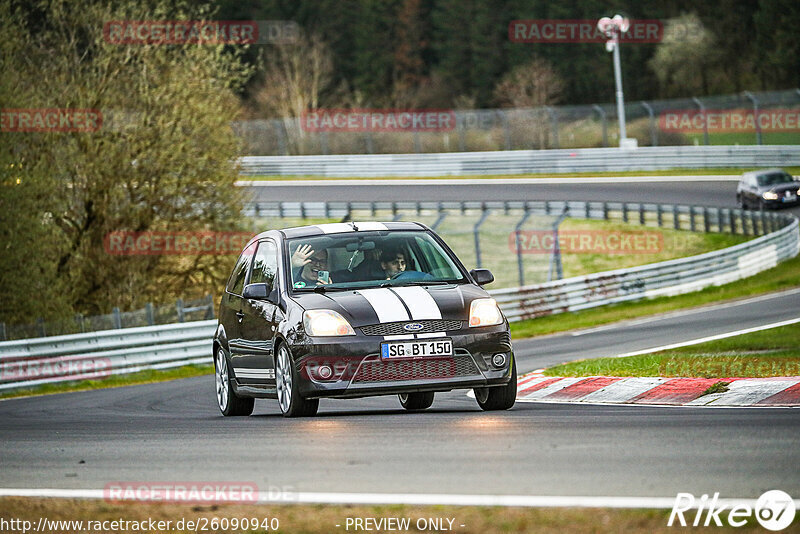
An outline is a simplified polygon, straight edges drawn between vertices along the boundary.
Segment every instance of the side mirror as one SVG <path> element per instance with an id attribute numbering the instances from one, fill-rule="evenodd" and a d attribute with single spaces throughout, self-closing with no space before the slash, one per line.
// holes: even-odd
<path id="1" fill-rule="evenodd" d="M 474 269 L 470 271 L 470 274 L 478 285 L 482 286 L 490 283 L 494 281 L 494 277 L 490 270 L 480 268 L 482 269 Z"/>
<path id="2" fill-rule="evenodd" d="M 266 300 L 272 289 L 268 284 L 264 283 L 255 283 L 253 284 L 249 284 L 244 287 L 243 294 L 243 298 L 247 299 L 260 300 Z"/>

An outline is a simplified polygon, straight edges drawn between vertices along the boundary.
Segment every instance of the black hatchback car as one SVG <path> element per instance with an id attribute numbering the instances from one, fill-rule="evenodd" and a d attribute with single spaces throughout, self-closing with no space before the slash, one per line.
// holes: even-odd
<path id="1" fill-rule="evenodd" d="M 219 323 L 213 340 L 217 398 L 220 411 L 227 416 L 252 414 L 255 398 L 276 398 L 284 416 L 314 416 L 321 397 L 349 398 L 397 394 L 403 408 L 420 411 L 432 405 L 435 392 L 473 388 L 479 406 L 486 411 L 512 408 L 515 401 L 517 376 L 508 323 L 494 300 L 481 286 L 493 281 L 493 275 L 486 269 L 467 271 L 447 245 L 426 225 L 406 222 L 325 224 L 264 232 L 250 240 L 235 265 L 221 301 Z"/>
<path id="2" fill-rule="evenodd" d="M 743 209 L 752 208 L 761 209 L 784 206 L 791 206 L 797 204 L 800 192 L 800 182 L 794 180 L 792 176 L 782 169 L 769 169 L 744 173 L 741 178 L 737 187 L 737 203 Z"/>

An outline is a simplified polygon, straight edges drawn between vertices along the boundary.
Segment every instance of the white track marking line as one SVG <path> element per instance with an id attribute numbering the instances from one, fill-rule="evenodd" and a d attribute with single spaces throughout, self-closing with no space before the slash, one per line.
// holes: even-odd
<path id="1" fill-rule="evenodd" d="M 579 336 L 596 332 L 660 321 L 669 318 L 686 316 L 701 313 L 720 310 L 767 300 L 789 296 L 795 294 L 800 293 L 800 288 L 788 290 L 731 302 L 713 305 L 704 306 L 692 309 L 676 311 L 636 320 L 622 321 L 617 323 L 595 327 L 577 331 L 570 334 L 572 336 Z"/>
<path id="2" fill-rule="evenodd" d="M 611 177 L 606 176 L 592 177 L 579 177 L 515 178 L 481 178 L 459 179 L 406 179 L 400 178 L 392 179 L 388 178 L 380 179 L 335 179 L 303 180 L 238 180 L 235 185 L 242 187 L 322 187 L 406 185 L 418 185 L 431 186 L 454 185 L 549 185 L 634 183 L 711 182 L 738 182 L 741 177 L 737 175 L 688 175 L 684 176 L 633 176 Z"/>
<path id="3" fill-rule="evenodd" d="M 694 345 L 702 343 L 736 336 L 770 329 L 793 324 L 800 323 L 800 317 L 795 318 L 765 325 L 729 332 L 682 342 L 645 349 L 612 356 L 619 358 L 638 355 L 647 354 L 660 351 Z"/>
<path id="4" fill-rule="evenodd" d="M 273 503 L 294 504 L 312 503 L 319 504 L 391 504 L 424 505 L 483 506 L 559 508 L 563 507 L 592 508 L 625 508 L 672 509 L 676 497 L 577 496 L 496 495 L 460 494 L 361 493 L 289 492 L 277 492 L 259 491 L 257 500 L 259 504 Z M 81 499 L 104 499 L 104 490 L 94 489 L 42 489 L 0 488 L 0 497 L 19 497 Z M 755 507 L 756 498 L 724 498 L 717 501 L 718 505 L 730 509 L 735 506 L 744 505 Z M 800 508 L 800 499 L 794 499 L 795 505 Z M 253 504 L 249 500 L 241 504 Z"/>

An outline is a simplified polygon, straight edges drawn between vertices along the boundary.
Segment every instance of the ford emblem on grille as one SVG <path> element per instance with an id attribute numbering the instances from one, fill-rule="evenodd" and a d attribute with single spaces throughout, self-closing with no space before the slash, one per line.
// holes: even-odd
<path id="1" fill-rule="evenodd" d="M 423 324 L 417 323 L 408 323 L 403 326 L 403 330 L 410 331 L 418 331 L 424 328 Z"/>

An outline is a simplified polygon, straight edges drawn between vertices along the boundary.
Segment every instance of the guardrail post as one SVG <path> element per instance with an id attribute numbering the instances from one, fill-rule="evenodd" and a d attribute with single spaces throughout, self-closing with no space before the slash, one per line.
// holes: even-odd
<path id="1" fill-rule="evenodd" d="M 557 111 L 553 108 L 549 106 L 544 106 L 551 120 L 551 125 L 553 132 L 553 148 L 558 149 L 560 148 L 559 139 L 559 127 Z"/>
<path id="2" fill-rule="evenodd" d="M 605 220 L 609 220 L 609 212 L 608 205 L 606 201 L 604 201 L 602 207 L 603 205 L 603 219 Z"/>
<path id="3" fill-rule="evenodd" d="M 518 271 L 519 285 L 520 287 L 524 286 L 524 266 L 522 256 L 522 252 L 520 244 L 520 231 L 522 227 L 531 214 L 532 212 L 528 210 L 526 205 L 526 209 L 523 216 L 515 227 L 515 240 L 517 259 Z"/>
<path id="4" fill-rule="evenodd" d="M 302 219 L 305 219 L 306 217 L 305 204 L 304 202 L 300 202 L 300 215 Z"/>
<path id="5" fill-rule="evenodd" d="M 280 155 L 288 155 L 288 151 L 287 144 L 286 140 L 288 136 L 286 135 L 284 126 L 282 121 L 276 120 L 272 122 L 276 131 L 276 136 L 278 140 L 279 150 Z"/>
<path id="6" fill-rule="evenodd" d="M 709 138 L 707 120 L 706 112 L 705 107 L 697 97 L 692 97 L 693 102 L 697 105 L 703 117 L 703 125 L 704 145 L 709 145 Z"/>
<path id="7" fill-rule="evenodd" d="M 759 122 L 759 102 L 755 95 L 748 91 L 744 91 L 744 96 L 752 102 L 753 106 L 753 110 L 754 120 L 756 135 L 756 145 L 762 145 L 762 134 Z"/>
<path id="8" fill-rule="evenodd" d="M 8 339 L 7 334 L 6 322 L 0 322 L 0 340 L 5 341 Z"/>
<path id="9" fill-rule="evenodd" d="M 744 212 L 740 212 L 738 213 L 741 224 L 742 229 L 742 233 L 745 237 L 750 235 L 750 231 L 748 227 L 747 220 L 747 219 Z"/>
<path id="10" fill-rule="evenodd" d="M 656 123 L 653 110 L 651 106 L 646 102 L 640 102 L 647 112 L 649 116 L 650 127 L 651 141 L 651 146 L 658 146 L 658 141 L 657 134 Z"/>
<path id="11" fill-rule="evenodd" d="M 749 215 L 751 226 L 752 231 L 754 236 L 758 236 L 759 235 L 757 229 L 757 223 L 755 217 L 755 213 L 751 211 Z"/>
<path id="12" fill-rule="evenodd" d="M 591 216 L 590 209 L 590 203 L 591 202 L 587 201 L 584 203 L 585 209 L 585 217 L 586 219 L 590 219 L 590 214 Z"/>
<path id="13" fill-rule="evenodd" d="M 148 326 L 152 326 L 155 324 L 154 311 L 153 306 L 151 302 L 147 302 L 149 303 L 146 303 L 145 308 L 146 318 Z"/>
<path id="14" fill-rule="evenodd" d="M 704 232 L 706 233 L 710 233 L 710 229 L 709 212 L 707 207 L 704 207 L 703 210 Z"/>
<path id="15" fill-rule="evenodd" d="M 431 228 L 434 231 L 436 231 L 439 225 L 443 222 L 447 215 L 447 211 L 443 209 L 441 201 L 438 206 L 439 215 L 438 215 L 437 219 L 433 224 Z"/>
<path id="16" fill-rule="evenodd" d="M 600 114 L 602 125 L 602 139 L 603 147 L 608 147 L 608 137 L 607 116 L 605 110 L 600 106 L 595 104 L 591 107 Z"/>
<path id="17" fill-rule="evenodd" d="M 763 235 L 767 233 L 766 220 L 765 215 L 763 211 L 762 210 L 760 214 L 761 224 L 761 235 Z"/>
<path id="18" fill-rule="evenodd" d="M 623 202 L 622 207 L 623 222 L 627 223 L 628 221 L 628 204 Z"/>
<path id="19" fill-rule="evenodd" d="M 639 224 L 641 225 L 645 225 L 645 216 L 644 205 L 641 203 L 639 203 Z"/>
<path id="20" fill-rule="evenodd" d="M 328 132 L 322 132 L 320 135 L 320 140 L 322 152 L 323 155 L 329 155 L 328 136 Z"/>
<path id="21" fill-rule="evenodd" d="M 695 208 L 692 204 L 689 209 L 690 227 L 690 231 L 694 232 L 696 231 L 695 214 Z"/>
<path id="22" fill-rule="evenodd" d="M 75 322 L 81 334 L 85 332 L 84 318 L 82 314 L 78 313 L 76 314 L 75 315 Z"/>
<path id="23" fill-rule="evenodd" d="M 562 212 L 553 224 L 552 228 L 553 234 L 553 250 L 548 271 L 548 281 L 553 280 L 553 271 L 556 270 L 556 279 L 559 280 L 563 278 L 563 271 L 558 234 L 560 225 L 567 216 L 569 211 L 568 205 L 565 203 L 564 207 Z"/>
<path id="24" fill-rule="evenodd" d="M 663 218 L 662 207 L 661 203 L 656 205 L 657 219 L 657 224 L 660 229 L 663 225 Z"/>
<path id="25" fill-rule="evenodd" d="M 478 269 L 482 267 L 481 263 L 480 246 L 479 231 L 480 227 L 489 215 L 491 211 L 487 209 L 483 205 L 483 212 L 478 222 L 474 225 L 473 229 L 475 249 L 476 259 L 476 263 Z"/>
<path id="26" fill-rule="evenodd" d="M 212 319 L 215 317 L 214 313 L 213 298 L 212 294 L 208 294 L 206 298 L 208 302 L 208 306 L 207 311 L 205 317 L 205 319 Z"/>
<path id="27" fill-rule="evenodd" d="M 546 215 L 550 215 L 550 210 L 551 212 L 550 205 L 550 201 L 546 200 L 544 202 L 545 213 Z"/>
<path id="28" fill-rule="evenodd" d="M 122 328 L 121 321 L 121 315 L 120 310 L 117 306 L 112 309 L 112 315 L 113 325 L 115 329 L 120 329 Z"/>
<path id="29" fill-rule="evenodd" d="M 676 230 L 680 230 L 680 220 L 679 216 L 678 207 L 677 205 L 673 205 L 672 207 L 673 221 L 673 228 Z"/>
<path id="30" fill-rule="evenodd" d="M 510 130 L 507 116 L 503 110 L 499 110 L 503 127 L 504 137 L 504 145 L 506 151 L 511 150 L 511 143 Z"/>
<path id="31" fill-rule="evenodd" d="M 735 235 L 737 233 L 735 221 L 735 215 L 733 211 L 734 210 L 729 209 L 728 211 L 730 228 L 731 233 Z"/>
<path id="32" fill-rule="evenodd" d="M 371 132 L 367 131 L 364 137 L 366 150 L 368 154 L 373 154 L 374 152 L 374 147 Z"/>
<path id="33" fill-rule="evenodd" d="M 459 144 L 459 149 L 462 153 L 467 151 L 466 147 L 465 132 L 464 120 L 462 114 L 458 112 L 457 117 L 457 125 Z"/>
<path id="34" fill-rule="evenodd" d="M 415 153 L 419 154 L 422 150 L 421 149 L 421 143 L 419 135 L 419 132 L 415 130 L 413 133 L 413 138 Z"/>
<path id="35" fill-rule="evenodd" d="M 179 323 L 183 323 L 185 319 L 184 316 L 184 304 L 182 299 L 178 298 L 176 302 L 177 317 Z"/>

